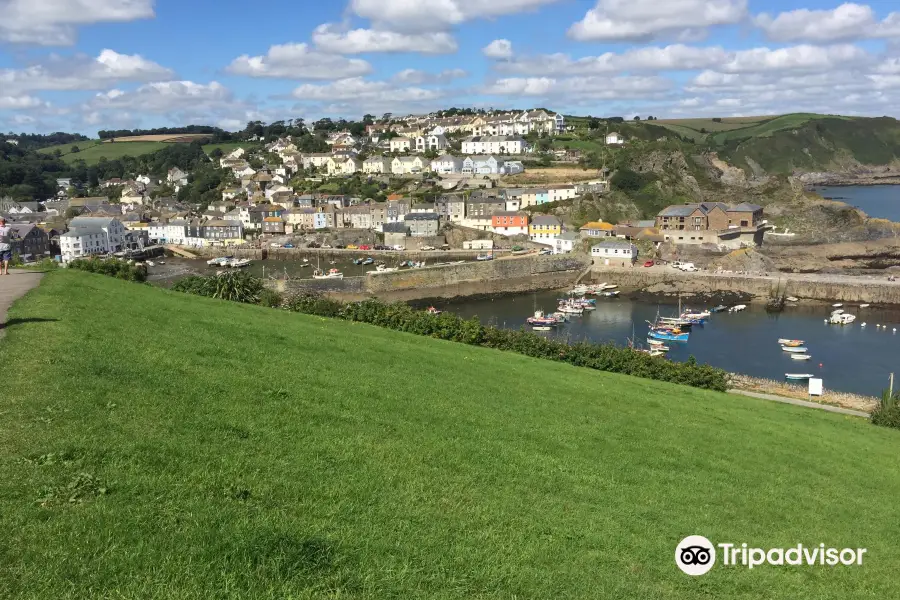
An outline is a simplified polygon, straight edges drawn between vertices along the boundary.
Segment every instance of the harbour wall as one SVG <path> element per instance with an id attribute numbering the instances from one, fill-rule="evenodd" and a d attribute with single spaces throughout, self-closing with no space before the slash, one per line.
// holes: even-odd
<path id="1" fill-rule="evenodd" d="M 267 260 L 298 261 L 304 258 L 330 260 L 373 256 L 390 263 L 392 259 L 403 260 L 446 262 L 460 260 L 472 260 L 480 254 L 487 252 L 483 250 L 417 251 L 384 251 L 336 249 L 294 248 L 285 248 L 205 247 L 188 249 L 199 258 L 211 258 L 225 256 L 231 256 L 253 260 Z M 507 250 L 494 250 L 493 254 L 498 257 L 510 254 Z"/>
<path id="2" fill-rule="evenodd" d="M 382 299 L 407 301 L 425 298 L 449 298 L 485 294 L 490 295 L 567 287 L 572 285 L 578 277 L 590 264 L 588 259 L 569 255 L 557 256 L 530 256 L 479 262 L 472 262 L 455 265 L 404 270 L 386 273 L 370 273 L 363 277 L 353 277 L 340 280 L 301 280 L 273 281 L 268 284 L 280 292 L 318 292 L 348 300 L 355 300 L 374 296 Z"/>
<path id="3" fill-rule="evenodd" d="M 615 268 L 595 265 L 589 276 L 581 282 L 616 284 L 624 292 L 664 296 L 729 296 L 740 297 L 748 301 L 766 301 L 773 297 L 793 296 L 803 300 L 851 302 L 891 305 L 900 304 L 900 282 L 889 282 L 884 278 L 815 274 L 738 275 L 703 272 L 687 273 L 668 268 Z"/>

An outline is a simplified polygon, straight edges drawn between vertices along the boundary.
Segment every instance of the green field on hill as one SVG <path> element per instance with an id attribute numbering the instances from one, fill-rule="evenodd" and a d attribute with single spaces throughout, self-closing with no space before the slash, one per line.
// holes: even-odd
<path id="1" fill-rule="evenodd" d="M 0 350 L 2 382 L 0 397 L 0 527 L 7 537 L 0 556 L 0 598 L 343 598 L 487 598 L 882 599 L 896 596 L 898 522 L 895 505 L 900 489 L 896 459 L 900 432 L 872 426 L 861 419 L 600 372 L 350 323 L 207 299 L 79 272 L 58 271 L 14 306 Z M 704 577 L 687 577 L 674 564 L 675 544 L 690 533 L 740 545 L 866 547 L 863 567 L 716 567 Z"/>
<path id="2" fill-rule="evenodd" d="M 793 113 L 779 116 L 737 117 L 725 117 L 716 122 L 711 118 L 666 119 L 651 122 L 656 125 L 660 125 L 696 141 L 709 137 L 717 144 L 723 144 L 729 140 L 771 135 L 773 132 L 799 126 L 813 120 L 829 118 L 828 115 L 809 113 Z"/>
<path id="3" fill-rule="evenodd" d="M 97 140 L 92 140 L 73 144 L 65 144 L 44 148 L 38 151 L 49 155 L 59 148 L 62 154 L 62 160 L 70 164 L 83 159 L 88 166 L 97 164 L 102 156 L 112 160 L 128 155 L 135 157 L 155 152 L 164 148 L 172 142 L 156 142 L 148 141 L 108 143 Z M 228 142 L 224 143 L 204 144 L 203 149 L 208 153 L 219 147 L 226 154 L 239 147 L 248 149 L 260 147 L 260 143 L 244 142 Z M 81 152 L 72 153 L 72 146 L 77 146 Z"/>

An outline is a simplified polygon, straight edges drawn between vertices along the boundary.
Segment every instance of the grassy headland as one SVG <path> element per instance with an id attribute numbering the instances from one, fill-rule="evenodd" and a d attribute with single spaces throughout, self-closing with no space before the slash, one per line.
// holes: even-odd
<path id="1" fill-rule="evenodd" d="M 873 427 L 862 420 L 578 368 L 349 323 L 200 298 L 75 271 L 58 271 L 12 308 L 6 339 L 0 343 L 4 418 L 0 424 L 0 523 L 8 538 L 0 558 L 0 597 L 281 598 L 596 598 L 599 594 L 619 598 L 887 598 L 895 591 L 897 523 L 893 506 L 900 491 L 896 462 L 897 432 Z M 695 532 L 714 540 L 774 547 L 800 543 L 869 548 L 864 567 L 717 568 L 702 578 L 685 577 L 673 564 L 674 545 Z"/>

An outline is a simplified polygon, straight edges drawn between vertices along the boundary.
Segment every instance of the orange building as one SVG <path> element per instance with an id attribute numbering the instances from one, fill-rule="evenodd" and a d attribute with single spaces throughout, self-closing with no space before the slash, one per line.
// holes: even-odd
<path id="1" fill-rule="evenodd" d="M 492 219 L 491 224 L 494 233 L 507 236 L 524 234 L 528 234 L 528 218 L 527 214 L 513 211 L 500 211 L 492 214 Z"/>

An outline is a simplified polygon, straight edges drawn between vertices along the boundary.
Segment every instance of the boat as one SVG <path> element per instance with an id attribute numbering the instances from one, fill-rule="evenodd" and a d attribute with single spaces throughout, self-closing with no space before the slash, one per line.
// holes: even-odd
<path id="1" fill-rule="evenodd" d="M 670 350 L 670 347 L 665 345 L 661 340 L 648 339 L 647 342 L 650 346 L 656 349 L 666 352 Z"/>
<path id="2" fill-rule="evenodd" d="M 713 313 L 723 312 L 728 310 L 728 307 L 724 305 L 719 305 L 709 310 Z"/>
<path id="3" fill-rule="evenodd" d="M 493 259 L 493 255 L 483 254 L 479 254 L 476 258 L 477 261 L 489 261 Z"/>
<path id="4" fill-rule="evenodd" d="M 309 259 L 307 258 L 303 258 L 302 261 L 304 263 L 308 263 L 309 261 Z"/>
<path id="5" fill-rule="evenodd" d="M 785 352 L 797 354 L 805 354 L 808 350 L 808 348 L 803 346 L 794 347 L 782 346 L 782 350 Z"/>
<path id="6" fill-rule="evenodd" d="M 236 268 L 240 268 L 248 266 L 252 263 L 249 259 L 233 259 L 229 262 L 229 266 Z"/>
<path id="7" fill-rule="evenodd" d="M 569 302 L 563 302 L 558 306 L 558 311 L 567 314 L 574 314 L 581 315 L 584 311 L 584 307 L 575 303 Z"/>
<path id="8" fill-rule="evenodd" d="M 367 259 L 362 260 L 360 264 L 365 265 L 370 265 L 374 263 L 375 262 L 373 258 L 369 257 L 365 258 Z"/>
<path id="9" fill-rule="evenodd" d="M 542 311 L 538 310 L 535 311 L 533 316 L 526 319 L 526 323 L 532 326 L 551 327 L 557 325 L 560 321 L 554 315 L 548 316 Z"/>
<path id="10" fill-rule="evenodd" d="M 400 271 L 398 267 L 388 267 L 384 265 L 378 265 L 376 268 L 376 272 L 379 273 L 384 273 Z"/>
<path id="11" fill-rule="evenodd" d="M 688 310 L 681 314 L 681 318 L 692 319 L 707 319 L 711 317 L 710 311 L 706 311 L 694 312 Z"/>
<path id="12" fill-rule="evenodd" d="M 327 273 L 323 273 L 317 269 L 314 273 L 313 276 L 314 279 L 343 279 L 343 274 L 335 268 L 331 268 Z"/>
<path id="13" fill-rule="evenodd" d="M 437 309 L 433 306 L 432 306 L 428 308 L 426 312 L 429 314 L 434 315 L 439 315 L 444 311 Z"/>
<path id="14" fill-rule="evenodd" d="M 569 292 L 570 294 L 575 295 L 582 295 L 593 292 L 592 288 L 588 286 L 584 285 L 578 285 Z"/>
<path id="15" fill-rule="evenodd" d="M 606 291 L 600 292 L 600 295 L 604 296 L 609 298 L 618 296 L 621 293 L 617 290 L 610 290 Z"/>
<path id="16" fill-rule="evenodd" d="M 834 308 L 840 308 L 844 305 L 841 303 L 836 303 L 831 306 Z"/>
<path id="17" fill-rule="evenodd" d="M 686 330 L 691 329 L 693 323 L 689 320 L 678 317 L 657 317 L 657 321 L 655 325 L 667 327 L 677 327 Z"/>
<path id="18" fill-rule="evenodd" d="M 158 264 L 160 265 L 164 265 L 167 263 L 164 261 L 158 261 L 157 265 Z"/>
<path id="19" fill-rule="evenodd" d="M 535 331 L 550 331 L 554 328 L 552 326 L 544 325 L 533 325 L 532 328 Z"/>
<path id="20" fill-rule="evenodd" d="M 829 320 L 829 324 L 846 325 L 853 323 L 856 319 L 855 315 L 843 313 L 844 314 L 833 314 Z"/>
<path id="21" fill-rule="evenodd" d="M 658 329 L 660 330 L 651 330 L 648 334 L 649 337 L 657 340 L 670 341 L 687 342 L 689 339 L 689 333 L 685 332 L 675 333 L 675 330 Z"/>
<path id="22" fill-rule="evenodd" d="M 790 359 L 801 361 L 809 360 L 813 357 L 807 354 L 792 354 Z"/>
<path id="23" fill-rule="evenodd" d="M 746 305 L 740 304 L 738 305 L 733 306 L 727 310 L 729 311 L 727 312 L 740 312 L 746 309 L 747 307 Z"/>
<path id="24" fill-rule="evenodd" d="M 777 342 L 781 345 L 791 347 L 798 347 L 803 345 L 805 341 L 800 340 L 780 338 Z"/>
<path id="25" fill-rule="evenodd" d="M 212 266 L 227 266 L 230 261 L 232 257 L 227 256 L 225 257 L 218 257 L 211 259 L 207 261 L 207 265 Z"/>
<path id="26" fill-rule="evenodd" d="M 154 261 L 147 260 L 146 263 L 147 266 L 154 267 L 156 266 L 156 263 L 152 262 Z"/>
<path id="27" fill-rule="evenodd" d="M 797 302 L 800 300 L 796 297 L 790 296 L 788 296 L 784 299 L 790 302 Z"/>
<path id="28" fill-rule="evenodd" d="M 860 303 L 859 308 L 866 308 L 870 307 L 870 304 L 866 303 L 865 304 L 861 304 Z"/>
<path id="29" fill-rule="evenodd" d="M 836 309 L 838 310 L 832 311 L 831 315 L 839 315 L 844 313 L 845 311 L 842 309 Z"/>
<path id="30" fill-rule="evenodd" d="M 812 374 L 800 374 L 786 373 L 785 378 L 789 380 L 807 380 L 811 378 L 816 377 Z"/>
<path id="31" fill-rule="evenodd" d="M 360 265 L 362 264 L 362 260 L 363 259 L 357 258 L 352 261 L 354 265 Z"/>

